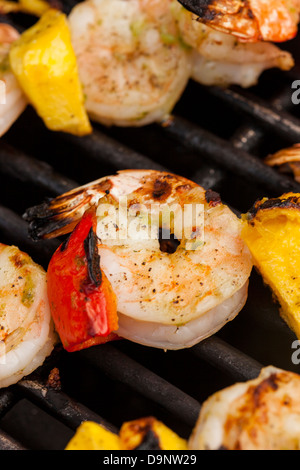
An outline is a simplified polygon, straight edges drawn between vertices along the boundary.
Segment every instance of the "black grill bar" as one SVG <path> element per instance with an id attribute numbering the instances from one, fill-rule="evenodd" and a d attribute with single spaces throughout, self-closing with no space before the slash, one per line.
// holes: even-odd
<path id="1" fill-rule="evenodd" d="M 172 170 L 148 157 L 129 148 L 121 144 L 116 140 L 95 129 L 91 135 L 79 138 L 71 135 L 61 135 L 62 139 L 72 144 L 76 148 L 83 152 L 85 156 L 101 163 L 108 163 L 118 170 L 137 169 L 147 169 L 170 172 Z M 219 168 L 202 168 L 194 173 L 193 181 L 207 189 L 213 188 L 219 185 L 224 178 L 224 172 Z"/>
<path id="2" fill-rule="evenodd" d="M 263 129 L 275 133 L 280 136 L 286 141 L 296 143 L 300 142 L 300 120 L 284 110 L 284 109 L 279 110 L 276 106 L 266 102 L 263 100 L 244 91 L 236 91 L 233 89 L 222 89 L 212 88 L 211 93 L 226 102 L 229 106 L 234 107 L 237 111 L 242 112 L 255 120 L 256 124 L 260 124 Z"/>
<path id="3" fill-rule="evenodd" d="M 0 390 L 0 418 L 2 418 L 19 400 L 19 398 L 10 390 L 12 389 L 3 388 L 5 389 Z"/>
<path id="4" fill-rule="evenodd" d="M 264 134 L 261 129 L 249 124 L 245 124 L 238 128 L 230 140 L 233 146 L 238 149 L 242 149 L 247 152 L 253 152 L 254 149 L 260 145 L 263 138 L 264 138 Z"/>
<path id="5" fill-rule="evenodd" d="M 263 366 L 252 358 L 233 347 L 229 345 L 218 337 L 214 336 L 205 340 L 192 348 L 193 353 L 198 357 L 205 360 L 218 369 L 229 374 L 234 380 L 245 381 L 256 378 L 259 374 Z"/>
<path id="6" fill-rule="evenodd" d="M 89 420 L 96 422 L 102 425 L 107 429 L 113 432 L 117 432 L 117 429 L 98 415 L 83 405 L 74 400 L 63 392 L 55 390 L 45 386 L 41 380 L 22 379 L 15 387 L 17 391 L 21 396 L 25 396 L 35 403 L 41 408 L 74 430 L 84 421 Z"/>
<path id="7" fill-rule="evenodd" d="M 141 154 L 136 152 L 110 137 L 101 132 L 96 129 L 95 128 L 92 134 L 84 137 L 79 137 L 68 134 L 61 135 L 62 139 L 83 152 L 89 158 L 96 160 L 97 162 L 107 164 L 108 163 L 121 170 L 134 169 L 151 169 L 159 171 L 167 171 L 164 166 Z"/>
<path id="8" fill-rule="evenodd" d="M 253 184 L 257 184 L 277 195 L 290 191 L 300 192 L 300 184 L 288 177 L 279 173 L 274 169 L 269 167 L 257 158 L 246 152 L 242 149 L 235 148 L 232 144 L 201 128 L 185 119 L 178 116 L 174 116 L 167 126 L 164 126 L 164 132 L 182 144 L 208 158 L 215 162 L 223 168 L 229 170 Z"/>
<path id="9" fill-rule="evenodd" d="M 182 421 L 191 426 L 195 424 L 197 418 L 200 410 L 200 403 L 196 400 L 154 373 L 111 345 L 106 344 L 101 346 L 101 354 L 97 349 L 93 348 L 81 351 L 80 356 L 97 368 L 102 370 L 108 376 L 127 385 L 147 398 L 160 405 Z"/>
<path id="10" fill-rule="evenodd" d="M 30 183 L 40 188 L 45 189 L 52 194 L 60 194 L 68 191 L 78 185 L 74 181 L 55 172 L 51 166 L 47 163 L 29 156 L 7 144 L 2 141 L 0 144 L 0 171 L 4 174 L 12 177 L 22 182 Z"/>
<path id="11" fill-rule="evenodd" d="M 5 240 L 7 244 L 15 244 L 24 251 L 27 251 L 31 254 L 33 258 L 38 259 L 41 264 L 47 264 L 59 244 L 58 240 L 48 240 L 35 242 L 30 239 L 28 233 L 28 224 L 23 220 L 21 216 L 17 214 L 13 211 L 5 207 L 0 205 L 0 230 L 2 238 L 2 242 Z"/>
<path id="12" fill-rule="evenodd" d="M 208 168 L 207 170 L 203 171 L 202 169 L 196 170 L 193 174 L 192 178 L 194 182 L 195 182 L 201 186 L 205 189 L 217 189 L 221 184 L 224 180 L 226 176 L 225 171 L 219 168 Z"/>
<path id="13" fill-rule="evenodd" d="M 0 431 L 0 450 L 13 451 L 18 451 L 16 450 L 22 451 L 27 450 L 23 445 L 3 431 L 1 429 Z"/>
<path id="14" fill-rule="evenodd" d="M 244 124 L 239 128 L 235 132 L 231 139 L 232 145 L 237 148 L 241 148 L 246 151 L 252 153 L 262 144 L 265 138 L 265 134 L 263 129 L 253 120 L 251 122 L 249 119 L 249 122 Z M 291 94 L 290 89 L 282 88 L 273 98 L 270 103 L 280 114 L 284 110 L 288 111 L 292 107 Z M 214 90 L 214 88 L 209 88 L 209 90 Z"/>
<path id="15" fill-rule="evenodd" d="M 2 142 L 0 145 L 0 170 L 3 174 L 11 176 L 15 179 L 43 189 L 48 196 L 56 196 L 75 188 L 80 184 L 68 178 L 54 170 L 48 163 L 41 161 L 15 149 L 12 146 Z M 65 135 L 61 138 L 65 140 L 71 141 L 73 145 L 78 147 L 78 142 L 80 142 L 80 147 L 88 158 L 92 157 L 98 159 L 103 159 L 104 162 L 108 162 L 108 155 L 113 156 L 109 160 L 119 170 L 118 162 L 125 148 L 116 141 L 94 131 L 93 135 L 83 138 L 79 138 L 69 135 Z M 224 171 L 219 168 L 204 167 L 194 171 L 193 180 L 200 185 L 207 189 L 216 188 L 225 177 Z M 152 160 L 143 155 L 126 148 L 126 161 L 130 164 L 127 168 L 138 169 L 153 169 L 159 171 L 171 171 L 170 169 L 156 163 Z M 89 152 L 93 146 L 93 153 Z M 96 175 L 95 178 L 101 177 Z M 130 158 L 127 158 L 130 153 Z"/>

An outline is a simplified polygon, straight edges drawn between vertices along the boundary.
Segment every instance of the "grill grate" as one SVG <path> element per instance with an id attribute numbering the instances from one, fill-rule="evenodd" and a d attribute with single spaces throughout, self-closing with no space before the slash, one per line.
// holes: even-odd
<path id="1" fill-rule="evenodd" d="M 291 105 L 291 75 L 273 71 L 264 74 L 258 86 L 246 92 L 236 87 L 227 90 L 202 87 L 194 83 L 190 83 L 170 122 L 141 129 L 107 129 L 97 124 L 92 136 L 81 138 L 48 132 L 30 107 L 0 142 L 0 236 L 3 243 L 16 244 L 45 267 L 58 244 L 57 240 L 33 243 L 27 236 L 27 225 L 21 217 L 28 207 L 38 204 L 46 197 L 51 197 L 115 171 L 127 168 L 149 168 L 176 172 L 192 179 L 205 187 L 219 191 L 226 202 L 238 212 L 248 210 L 257 198 L 264 196 L 275 196 L 287 191 L 300 191 L 300 185 L 288 177 L 264 165 L 261 157 L 290 143 L 300 142 L 300 117 L 297 107 Z M 273 365 L 296 371 L 297 367 L 291 363 L 291 346 L 294 336 L 280 318 L 277 308 L 259 276 L 254 272 L 251 278 L 248 303 L 239 316 L 216 335 L 188 350 L 167 353 L 123 341 L 69 354 L 58 347 L 40 370 L 13 386 L 0 391 L 0 449 L 63 449 L 81 420 L 90 419 L 103 424 L 115 432 L 124 421 L 153 414 L 183 436 L 188 438 L 204 399 L 212 393 L 239 380 L 247 380 L 256 377 L 263 365 Z M 62 390 L 55 390 L 45 386 L 50 369 L 57 366 L 61 376 Z"/>

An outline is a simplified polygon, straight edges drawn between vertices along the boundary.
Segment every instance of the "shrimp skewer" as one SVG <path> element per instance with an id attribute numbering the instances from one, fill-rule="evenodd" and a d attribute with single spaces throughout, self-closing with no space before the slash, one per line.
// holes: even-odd
<path id="1" fill-rule="evenodd" d="M 151 171 L 128 170 L 102 179 L 61 196 L 44 205 L 29 209 L 24 217 L 28 220 L 31 236 L 36 239 L 57 236 L 70 232 L 90 207 L 97 207 L 97 235 L 99 240 L 98 251 L 100 258 L 100 266 L 109 281 L 116 296 L 119 325 L 117 335 L 145 345 L 166 349 L 180 349 L 191 346 L 211 335 L 236 316 L 243 307 L 247 298 L 248 279 L 252 268 L 252 261 L 249 251 L 240 236 L 241 222 L 218 197 L 185 178 L 163 172 Z M 168 245 L 173 235 L 177 242 L 175 247 L 164 247 L 159 237 L 160 230 L 169 231 L 169 237 L 165 237 Z M 185 217 L 186 206 L 200 213 L 199 219 Z M 180 230 L 182 219 L 184 231 Z M 123 231 L 126 224 L 129 230 Z M 105 216 L 107 211 L 112 217 Z M 123 207 L 124 197 L 127 201 Z"/>
<path id="2" fill-rule="evenodd" d="M 56 339 L 47 296 L 46 279 L 46 274 L 44 270 L 33 262 L 29 256 L 13 246 L 0 245 L 0 296 L 1 300 L 0 335 L 0 387 L 6 387 L 18 381 L 41 365 L 53 349 Z"/>
<path id="3" fill-rule="evenodd" d="M 213 85 L 226 86 L 235 84 L 247 87 L 255 85 L 264 70 L 277 67 L 283 70 L 290 70 L 294 65 L 294 61 L 290 53 L 283 51 L 270 42 L 245 43 L 238 37 L 238 31 L 234 30 L 227 34 L 197 21 L 197 16 L 189 12 L 174 0 L 157 1 L 131 0 L 126 2 L 118 0 L 88 0 L 75 7 L 69 17 L 73 45 L 78 61 L 80 76 L 85 90 L 87 111 L 92 119 L 108 125 L 133 126 L 142 126 L 152 122 L 164 120 L 174 107 L 190 78 L 204 85 Z"/>
<path id="4" fill-rule="evenodd" d="M 172 11 L 176 19 L 183 41 L 192 48 L 192 71 L 191 78 L 200 83 L 207 86 L 215 85 L 224 86 L 235 84 L 246 88 L 257 84 L 259 78 L 262 72 L 268 69 L 275 68 L 279 68 L 286 71 L 291 69 L 294 65 L 294 61 L 290 53 L 282 50 L 270 42 L 260 41 L 255 43 L 243 42 L 232 33 L 228 34 L 212 28 L 206 24 L 197 21 L 197 16 L 188 11 L 177 2 L 172 5 Z"/>
<path id="5" fill-rule="evenodd" d="M 240 37 L 240 29 L 248 26 L 245 17 L 241 25 L 236 21 L 228 34 L 217 30 L 209 22 L 205 24 L 195 21 L 198 17 L 185 9 L 175 0 L 154 1 L 138 0 L 85 0 L 74 7 L 68 18 L 72 42 L 77 61 L 80 80 L 84 88 L 85 108 L 91 119 L 104 125 L 131 126 L 142 126 L 156 122 L 162 122 L 169 116 L 191 78 L 204 85 L 228 85 L 235 84 L 248 87 L 256 84 L 260 75 L 264 70 L 275 67 L 285 70 L 291 69 L 294 64 L 292 56 L 269 42 L 244 42 L 245 37 Z M 0 136 L 5 133 L 26 107 L 27 101 L 15 77 L 10 69 L 8 55 L 10 44 L 18 38 L 18 34 L 10 25 L 0 25 L 0 78 L 6 85 L 6 104 L 0 105 Z M 230 7 L 227 1 L 225 10 Z M 236 10 L 229 9 L 230 14 Z"/>
<path id="6" fill-rule="evenodd" d="M 165 119 L 172 110 L 185 88 L 189 79 L 191 70 L 190 57 L 186 49 L 181 43 L 174 19 L 170 13 L 170 0 L 160 2 L 156 0 L 149 2 L 142 0 L 87 0 L 77 5 L 69 14 L 69 24 L 72 36 L 72 42 L 77 59 L 80 76 L 86 98 L 86 109 L 92 119 L 107 125 L 130 126 L 140 126 Z"/>
<path id="7" fill-rule="evenodd" d="M 214 0 L 207 2 L 207 0 L 178 0 L 186 8 L 197 15 L 199 21 L 216 29 L 223 32 L 229 33 L 245 41 L 255 42 L 260 41 L 283 42 L 294 38 L 297 33 L 300 10 L 300 0 Z"/>
<path id="8" fill-rule="evenodd" d="M 0 24 L 0 79 L 4 85 L 3 91 L 4 89 L 5 99 L 5 103 L 0 103 L 0 136 L 2 136 L 11 126 L 23 112 L 27 105 L 27 101 L 15 77 L 10 68 L 8 56 L 11 43 L 18 39 L 19 35 L 17 31 L 9 25 L 5 24 Z"/>

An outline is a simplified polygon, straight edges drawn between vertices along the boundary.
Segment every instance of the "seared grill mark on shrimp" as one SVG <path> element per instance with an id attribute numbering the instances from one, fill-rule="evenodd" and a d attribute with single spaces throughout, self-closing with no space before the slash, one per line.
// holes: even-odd
<path id="1" fill-rule="evenodd" d="M 153 192 L 152 194 L 154 199 L 157 199 L 161 201 L 168 198 L 168 197 L 171 193 L 172 189 L 172 187 L 170 183 L 164 179 L 162 179 L 158 178 L 154 183 L 153 188 Z"/>
<path id="2" fill-rule="evenodd" d="M 208 202 L 210 206 L 214 207 L 222 203 L 221 198 L 219 194 L 211 190 L 207 190 L 205 194 L 206 201 Z"/>

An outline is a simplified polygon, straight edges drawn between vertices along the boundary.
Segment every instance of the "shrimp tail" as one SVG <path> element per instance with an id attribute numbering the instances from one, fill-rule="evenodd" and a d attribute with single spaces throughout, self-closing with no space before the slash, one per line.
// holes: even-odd
<path id="1" fill-rule="evenodd" d="M 54 200 L 49 201 L 46 201 L 39 205 L 27 209 L 23 216 L 23 219 L 28 222 L 28 229 L 29 237 L 34 241 L 45 239 L 54 238 L 69 233 L 76 224 L 79 219 L 77 216 L 75 222 L 69 213 L 70 212 L 59 211 Z"/>
<path id="2" fill-rule="evenodd" d="M 255 41 L 259 41 L 263 39 L 260 28 L 259 21 L 252 11 L 249 0 L 235 0 L 231 1 L 225 0 L 213 0 L 209 2 L 202 0 L 179 0 L 180 3 L 188 10 L 196 14 L 201 22 L 224 32 L 228 32 L 228 30 L 242 39 Z"/>
<path id="3" fill-rule="evenodd" d="M 208 25 L 217 30 L 229 33 L 244 41 L 251 42 L 267 41 L 276 42 L 282 42 L 293 39 L 297 35 L 300 7 L 299 0 L 290 0 L 290 2 L 284 2 L 281 0 L 269 0 L 268 2 L 255 0 L 180 0 L 178 1 L 187 9 L 198 16 L 198 21 Z"/>
<path id="4" fill-rule="evenodd" d="M 82 200 L 82 197 L 76 197 L 73 201 L 68 196 L 64 196 L 55 199 L 45 200 L 42 204 L 28 208 L 23 217 L 29 224 L 28 227 L 28 232 L 31 239 L 35 241 L 58 237 L 71 232 L 82 217 L 85 211 L 89 206 L 88 200 Z"/>
<path id="5" fill-rule="evenodd" d="M 31 239 L 35 241 L 46 239 L 55 238 L 70 233 L 81 219 L 86 211 L 88 209 L 99 201 L 109 191 L 110 185 L 108 178 L 102 178 L 90 184 L 72 190 L 55 198 L 48 198 L 41 204 L 27 209 L 22 218 L 28 222 L 28 232 Z"/>

